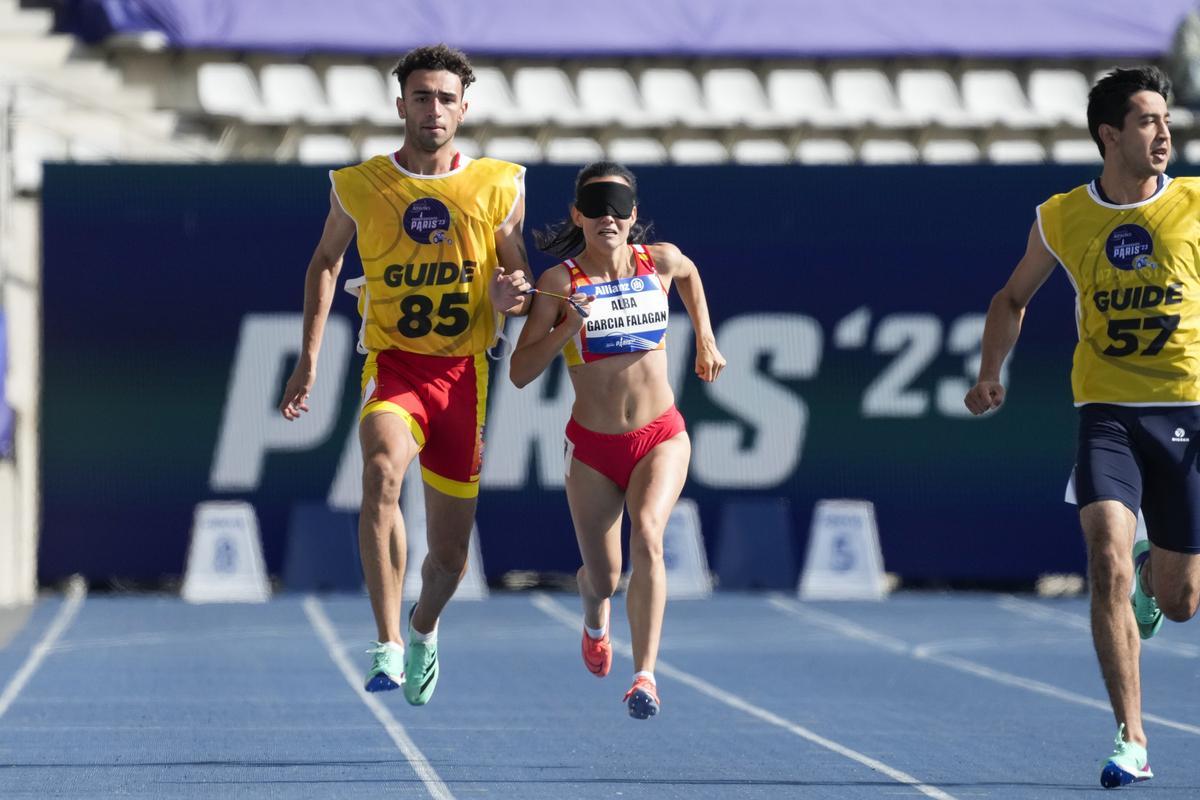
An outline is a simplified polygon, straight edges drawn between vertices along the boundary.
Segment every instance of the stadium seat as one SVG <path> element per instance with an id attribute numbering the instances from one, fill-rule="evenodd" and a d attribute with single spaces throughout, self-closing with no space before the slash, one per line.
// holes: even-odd
<path id="1" fill-rule="evenodd" d="M 311 68 L 303 64 L 269 64 L 260 69 L 259 78 L 263 103 L 269 114 L 288 122 L 299 120 L 318 125 L 350 121 L 348 117 L 338 113 L 327 104 L 320 82 Z"/>
<path id="2" fill-rule="evenodd" d="M 968 113 L 982 124 L 988 125 L 1001 124 L 1007 127 L 1021 129 L 1044 127 L 1052 121 L 1032 110 L 1015 74 L 1009 70 L 996 69 L 965 70 L 962 79 L 962 90 L 964 107 Z"/>
<path id="3" fill-rule="evenodd" d="M 1053 161 L 1068 164 L 1076 164 L 1101 163 L 1103 159 L 1100 154 L 1096 143 L 1090 139 L 1071 138 L 1055 140 L 1051 145 L 1050 154 Z"/>
<path id="4" fill-rule="evenodd" d="M 888 77 L 881 70 L 868 68 L 840 68 L 833 71 L 830 81 L 831 92 L 836 108 L 858 123 L 870 123 L 878 126 L 892 128 L 919 125 L 921 120 L 900 108 Z"/>
<path id="5" fill-rule="evenodd" d="M 464 96 L 468 104 L 468 110 L 465 118 L 466 124 L 479 124 L 494 123 L 502 125 L 522 125 L 534 122 L 519 109 L 510 89 L 508 82 L 501 70 L 494 67 L 475 67 L 473 71 L 477 80 L 465 90 Z"/>
<path id="6" fill-rule="evenodd" d="M 726 163 L 729 159 L 729 152 L 723 144 L 715 139 L 699 138 L 682 138 L 672 142 L 668 149 L 672 163 L 684 165 L 702 165 Z"/>
<path id="7" fill-rule="evenodd" d="M 875 165 L 894 164 L 909 164 L 917 162 L 919 155 L 916 147 L 910 142 L 900 139 L 872 138 L 863 140 L 859 149 L 859 157 L 862 163 Z"/>
<path id="8" fill-rule="evenodd" d="M 394 100 L 399 91 L 389 91 L 388 87 L 393 79 L 373 67 L 365 65 L 336 65 L 328 68 L 325 75 L 326 98 L 330 107 L 339 118 L 350 121 L 365 120 L 378 125 L 401 125 Z"/>
<path id="9" fill-rule="evenodd" d="M 619 124 L 625 127 L 636 128 L 652 124 L 647 118 L 632 75 L 625 69 L 605 67 L 581 68 L 576 79 L 577 94 L 583 118 L 591 120 L 595 124 Z"/>
<path id="10" fill-rule="evenodd" d="M 853 146 L 844 139 L 834 138 L 814 138 L 801 141 L 796 147 L 795 156 L 797 161 L 804 164 L 817 165 L 850 164 L 855 162 L 856 156 Z"/>
<path id="11" fill-rule="evenodd" d="M 1195 165 L 1200 163 L 1200 139 L 1194 139 L 1185 143 L 1181 149 L 1177 151 L 1182 157 L 1185 162 Z"/>
<path id="12" fill-rule="evenodd" d="M 366 160 L 377 155 L 386 155 L 396 152 L 405 143 L 403 134 L 395 135 L 376 135 L 364 137 L 361 141 L 359 147 L 359 156 L 362 160 Z"/>
<path id="13" fill-rule="evenodd" d="M 698 82 L 690 71 L 680 68 L 649 68 L 642 73 L 639 84 L 647 116 L 660 124 L 682 123 L 691 127 L 711 127 L 716 124 L 707 111 Z"/>
<path id="14" fill-rule="evenodd" d="M 778 139 L 770 138 L 749 138 L 736 141 L 730 149 L 734 163 L 753 165 L 771 165 L 787 163 L 792 160 L 791 154 L 786 144 Z"/>
<path id="15" fill-rule="evenodd" d="M 948 127 L 961 128 L 973 126 L 977 121 L 963 109 L 961 98 L 952 76 L 942 69 L 904 69 L 897 74 L 896 85 L 897 99 L 900 107 L 911 116 L 922 124 L 934 123 Z"/>
<path id="16" fill-rule="evenodd" d="M 42 168 L 44 162 L 66 160 L 68 145 L 66 137 L 55 131 L 45 129 L 30 122 L 25 122 L 15 126 L 12 145 L 14 186 L 19 191 L 34 191 L 40 188 L 42 181 Z"/>
<path id="17" fill-rule="evenodd" d="M 704 100 L 713 120 L 723 126 L 747 125 L 758 128 L 781 127 L 787 124 L 784 117 L 773 110 L 759 79 L 749 68 L 714 68 L 704 73 L 701 82 Z"/>
<path id="18" fill-rule="evenodd" d="M 542 161 L 542 152 L 537 143 L 533 138 L 522 136 L 497 136 L 489 139 L 483 149 L 486 156 L 508 161 L 523 164 L 537 163 Z"/>
<path id="19" fill-rule="evenodd" d="M 1087 126 L 1086 110 L 1088 101 L 1089 86 L 1083 74 L 1074 69 L 1035 69 L 1030 73 L 1029 86 L 1029 100 L 1034 110 L 1052 122 L 1066 124 L 1082 128 Z"/>
<path id="20" fill-rule="evenodd" d="M 1040 142 L 1030 139 L 1011 139 L 994 141 L 987 145 L 987 161 L 998 164 L 1022 164 L 1041 163 L 1046 160 L 1046 149 Z"/>
<path id="21" fill-rule="evenodd" d="M 921 161 L 928 164 L 966 164 L 975 163 L 981 160 L 981 152 L 979 147 L 975 142 L 968 139 L 931 139 L 923 144 L 921 148 Z"/>
<path id="22" fill-rule="evenodd" d="M 547 141 L 544 150 L 545 159 L 547 163 L 562 164 L 573 164 L 582 165 L 604 159 L 604 150 L 598 141 L 588 137 L 554 137 Z"/>
<path id="23" fill-rule="evenodd" d="M 816 69 L 796 68 L 779 68 L 770 70 L 766 77 L 766 90 L 772 111 L 787 124 L 809 123 L 817 127 L 826 128 L 846 127 L 856 123 L 851 118 L 836 109 L 823 76 Z"/>
<path id="24" fill-rule="evenodd" d="M 662 164 L 668 162 L 668 154 L 666 148 L 659 139 L 647 137 L 615 137 L 609 140 L 607 152 L 610 159 L 623 164 L 632 166 L 637 165 Z"/>
<path id="25" fill-rule="evenodd" d="M 556 67 L 521 67 L 516 70 L 512 80 L 513 94 L 522 114 L 531 122 L 539 123 L 552 122 L 562 125 L 583 125 L 596 124 L 594 120 L 585 119 L 576 99 L 568 77 L 563 70 Z"/>
<path id="26" fill-rule="evenodd" d="M 358 154 L 350 138 L 339 134 L 321 133 L 310 133 L 302 136 L 297 144 L 296 159 L 302 163 L 309 164 L 331 164 L 344 165 L 356 162 Z"/>
<path id="27" fill-rule="evenodd" d="M 268 112 L 264 106 L 254 74 L 245 63 L 206 62 L 199 66 L 197 72 L 197 94 L 200 107 L 203 112 L 214 117 L 235 118 L 251 124 L 267 124 L 283 122 L 278 116 Z"/>

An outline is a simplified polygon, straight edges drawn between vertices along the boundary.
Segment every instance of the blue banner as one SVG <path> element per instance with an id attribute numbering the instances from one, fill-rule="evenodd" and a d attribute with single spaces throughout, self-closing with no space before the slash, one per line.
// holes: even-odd
<path id="1" fill-rule="evenodd" d="M 1068 383 L 1074 331 L 1074 296 L 1064 275 L 1052 276 L 1033 303 L 1008 371 L 1009 402 L 996 414 L 971 419 L 961 402 L 975 375 L 984 311 L 1023 252 L 1037 202 L 1093 177 L 1084 167 L 643 168 L 639 172 L 642 219 L 654 220 L 658 239 L 677 243 L 701 269 L 721 350 L 730 363 L 720 380 L 708 386 L 695 378 L 686 316 L 676 304 L 668 339 L 672 378 L 695 452 L 685 496 L 697 500 L 710 559 L 718 569 L 724 511 L 734 500 L 784 498 L 796 553 L 803 553 L 814 504 L 821 498 L 865 498 L 875 503 L 886 568 L 914 581 L 1028 581 L 1045 572 L 1083 572 L 1083 549 L 1075 514 L 1061 499 L 1073 458 L 1076 418 Z M 43 190 L 44 259 L 43 524 L 39 569 L 44 582 L 72 574 L 152 580 L 181 573 L 194 504 L 210 499 L 246 499 L 259 512 L 268 569 L 279 572 L 289 512 L 300 502 L 356 509 L 360 473 L 355 426 L 361 358 L 352 348 L 358 325 L 352 296 L 337 292 L 309 416 L 289 425 L 275 409 L 298 350 L 304 273 L 328 209 L 328 179 L 323 169 L 276 165 L 120 166 L 48 165 Z M 523 391 L 513 388 L 502 361 L 493 366 L 479 517 L 484 566 L 493 581 L 511 570 L 574 572 L 579 559 L 562 488 L 562 435 L 572 396 L 561 363 Z M 572 196 L 574 168 L 536 167 L 528 172 L 528 229 L 563 217 Z M 352 247 L 342 278 L 362 270 Z M 536 273 L 552 264 L 530 247 Z"/>

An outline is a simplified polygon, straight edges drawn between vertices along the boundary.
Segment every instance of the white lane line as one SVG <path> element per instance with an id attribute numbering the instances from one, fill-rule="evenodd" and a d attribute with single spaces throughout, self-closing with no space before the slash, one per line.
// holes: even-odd
<path id="1" fill-rule="evenodd" d="M 665 662 L 660 659 L 656 664 L 655 672 L 682 683 L 715 700 L 767 723 L 783 729 L 797 736 L 876 771 L 929 797 L 939 800 L 957 800 L 954 796 L 938 788 L 923 783 L 913 776 L 827 738 L 749 702 L 729 692 Z M 581 616 L 570 611 L 545 593 L 534 593 L 531 603 L 542 612 L 573 629 L 579 629 L 582 623 Z M 629 646 L 612 637 L 613 649 L 632 659 L 632 651 Z"/>
<path id="2" fill-rule="evenodd" d="M 940 654 L 936 651 L 945 648 L 945 643 L 934 643 L 928 646 L 910 646 L 892 637 L 876 633 L 840 616 L 807 608 L 796 602 L 776 595 L 769 598 L 769 603 L 780 610 L 810 623 L 850 638 L 868 642 L 916 660 L 939 664 L 964 673 L 1068 702 L 1111 713 L 1111 707 L 1108 702 L 1076 693 L 1053 685 L 998 670 L 966 659 Z M 1143 712 L 1143 721 L 1156 723 L 1162 726 L 1200 736 L 1200 727 L 1157 715 Z"/>
<path id="3" fill-rule="evenodd" d="M 58 639 L 74 619 L 83 603 L 87 593 L 86 582 L 81 578 L 75 575 L 68 585 L 63 602 L 42 637 L 32 649 L 24 662 L 0 694 L 0 718 L 2 718 L 53 647 Z"/>
<path id="4" fill-rule="evenodd" d="M 1071 613 L 1009 595 L 1004 595 L 996 601 L 998 606 L 1006 611 L 1040 621 L 1046 621 L 1083 631 L 1090 634 L 1090 621 L 1087 616 Z M 1192 644 L 1172 641 L 1161 637 L 1157 637 L 1142 642 L 1143 648 L 1160 651 L 1187 658 L 1200 658 L 1200 647 Z"/>
<path id="5" fill-rule="evenodd" d="M 305 613 L 331 658 L 353 690 L 383 726 L 391 738 L 435 800 L 455 800 L 454 796 L 402 726 L 379 699 L 366 691 L 361 682 L 359 674 L 344 653 L 335 630 L 319 601 L 314 596 L 307 596 L 302 603 Z"/>

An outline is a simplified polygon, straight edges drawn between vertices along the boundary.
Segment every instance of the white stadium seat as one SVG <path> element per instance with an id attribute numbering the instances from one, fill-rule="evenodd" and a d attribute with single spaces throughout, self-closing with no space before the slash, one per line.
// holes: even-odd
<path id="1" fill-rule="evenodd" d="M 515 71 L 512 81 L 513 93 L 522 114 L 529 120 L 540 123 L 549 121 L 564 125 L 586 125 L 594 122 L 584 119 L 567 75 L 558 67 L 522 67 Z"/>
<path id="2" fill-rule="evenodd" d="M 1050 152 L 1052 160 L 1059 163 L 1078 164 L 1101 163 L 1102 159 L 1097 146 L 1093 140 L 1087 139 L 1071 138 L 1073 139 L 1060 139 L 1052 143 Z"/>
<path id="3" fill-rule="evenodd" d="M 975 163 L 981 160 L 981 152 L 979 147 L 975 142 L 968 139 L 933 139 L 924 143 L 921 149 L 921 160 L 928 164 L 966 164 Z"/>
<path id="4" fill-rule="evenodd" d="M 328 104 L 337 116 L 349 121 L 366 120 L 376 124 L 401 124 L 395 102 L 399 90 L 390 91 L 388 87 L 394 83 L 394 79 L 371 66 L 363 65 L 337 65 L 329 67 L 325 75 L 325 85 Z"/>
<path id="5" fill-rule="evenodd" d="M 197 71 L 197 92 L 200 108 L 207 114 L 219 117 L 233 117 L 252 124 L 281 122 L 277 115 L 271 114 L 265 109 L 254 74 L 245 63 L 232 63 L 208 62 L 200 65 Z"/>
<path id="6" fill-rule="evenodd" d="M 881 70 L 866 68 L 842 68 L 834 70 L 830 80 L 831 92 L 836 107 L 851 119 L 884 127 L 901 127 L 919 125 L 921 120 L 900 108 L 888 77 Z"/>
<path id="7" fill-rule="evenodd" d="M 576 79 L 577 95 L 583 117 L 597 124 L 619 124 L 629 128 L 645 127 L 648 122 L 632 75 L 625 69 L 605 67 L 581 68 Z"/>
<path id="8" fill-rule="evenodd" d="M 729 152 L 722 143 L 714 139 L 698 138 L 682 138 L 673 142 L 668 149 L 672 162 L 683 165 L 701 165 L 726 163 L 729 159 Z"/>
<path id="9" fill-rule="evenodd" d="M 1194 164 L 1200 164 L 1200 139 L 1194 139 L 1185 143 L 1180 154 L 1187 163 Z"/>
<path id="10" fill-rule="evenodd" d="M 818 165 L 846 164 L 855 163 L 856 157 L 853 146 L 844 139 L 836 138 L 812 138 L 803 140 L 797 145 L 795 153 L 796 160 L 803 164 Z"/>
<path id="11" fill-rule="evenodd" d="M 656 120 L 656 124 L 671 124 L 680 122 L 693 127 L 709 127 L 715 124 L 706 109 L 698 82 L 691 71 L 679 68 L 649 68 L 642 73 L 639 84 L 647 117 Z"/>
<path id="12" fill-rule="evenodd" d="M 488 140 L 484 148 L 485 155 L 502 160 L 523 164 L 530 164 L 542 161 L 542 152 L 535 140 L 529 137 L 519 136 L 497 136 Z"/>
<path id="13" fill-rule="evenodd" d="M 704 73 L 701 82 L 705 103 L 713 119 L 718 123 L 725 126 L 748 125 L 754 127 L 780 127 L 786 124 L 784 117 L 772 110 L 765 91 L 757 76 L 748 68 L 714 68 Z"/>
<path id="14" fill-rule="evenodd" d="M 897 100 L 901 108 L 923 124 L 934 123 L 949 127 L 959 128 L 972 126 L 974 120 L 963 108 L 960 94 L 952 76 L 941 69 L 904 69 L 897 74 L 896 85 Z"/>
<path id="15" fill-rule="evenodd" d="M 604 150 L 598 141 L 588 137 L 555 137 L 548 140 L 544 148 L 545 158 L 548 163 L 563 164 L 575 164 L 582 165 L 604 159 Z"/>
<path id="16" fill-rule="evenodd" d="M 368 136 L 363 138 L 359 146 L 359 156 L 363 161 L 378 155 L 388 155 L 395 152 L 401 148 L 404 142 L 404 135 L 402 134 Z M 456 142 L 460 141 L 456 136 Z"/>
<path id="17" fill-rule="evenodd" d="M 824 128 L 845 127 L 855 123 L 852 119 L 835 108 L 824 78 L 818 70 L 802 68 L 778 68 L 768 72 L 766 79 L 766 90 L 772 111 L 788 124 L 810 123 L 815 126 Z"/>
<path id="18" fill-rule="evenodd" d="M 339 134 L 318 133 L 302 135 L 298 143 L 296 155 L 297 160 L 306 164 L 349 164 L 357 161 L 358 153 L 350 139 Z"/>
<path id="19" fill-rule="evenodd" d="M 736 141 L 732 146 L 731 151 L 733 161 L 740 164 L 759 165 L 771 165 L 788 163 L 792 160 L 790 151 L 785 143 L 777 139 L 754 138 Z"/>
<path id="20" fill-rule="evenodd" d="M 900 139 L 875 138 L 865 140 L 860 144 L 859 157 L 863 164 L 908 164 L 917 162 L 919 155 L 916 147 L 910 142 Z"/>
<path id="21" fill-rule="evenodd" d="M 1089 86 L 1083 74 L 1074 69 L 1035 69 L 1030 73 L 1029 86 L 1029 99 L 1034 110 L 1053 122 L 1059 122 L 1083 128 L 1087 125 L 1086 111 L 1088 100 Z"/>
<path id="22" fill-rule="evenodd" d="M 608 141 L 608 156 L 611 160 L 628 165 L 653 164 L 662 164 L 668 162 L 668 154 L 666 148 L 659 139 L 647 137 L 614 137 Z"/>
<path id="23" fill-rule="evenodd" d="M 1032 110 L 1015 74 L 1009 70 L 996 69 L 965 70 L 962 79 L 962 90 L 964 106 L 968 113 L 985 125 L 999 124 L 1018 129 L 1044 127 L 1052 121 Z"/>
<path id="24" fill-rule="evenodd" d="M 524 125 L 534 122 L 518 108 L 506 78 L 500 69 L 493 67 L 474 67 L 473 71 L 476 79 L 466 90 L 464 94 L 468 107 L 465 119 L 466 124 L 481 124 L 494 123 L 502 125 Z"/>
<path id="25" fill-rule="evenodd" d="M 348 121 L 346 117 L 339 114 L 328 106 L 319 80 L 311 68 L 303 64 L 268 64 L 261 69 L 259 79 L 263 103 L 269 114 L 286 121 L 303 120 L 311 124 L 323 124 Z"/>
<path id="26" fill-rule="evenodd" d="M 987 161 L 998 164 L 1022 164 L 1041 163 L 1045 161 L 1047 156 L 1045 148 L 1040 142 L 1030 139 L 993 140 L 987 147 Z"/>

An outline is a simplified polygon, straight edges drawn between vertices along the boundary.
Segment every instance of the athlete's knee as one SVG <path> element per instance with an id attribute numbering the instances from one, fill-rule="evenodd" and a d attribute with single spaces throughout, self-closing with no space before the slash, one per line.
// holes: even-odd
<path id="1" fill-rule="evenodd" d="M 661 561 L 663 557 L 663 532 L 661 527 L 647 527 L 640 525 L 635 521 L 631 531 L 630 542 L 630 549 L 631 559 L 636 563 L 649 563 Z"/>
<path id="2" fill-rule="evenodd" d="M 1131 560 L 1127 552 L 1113 544 L 1091 548 L 1088 555 L 1089 582 L 1093 593 L 1105 596 L 1115 596 L 1123 592 L 1128 592 L 1133 573 Z"/>
<path id="3" fill-rule="evenodd" d="M 397 502 L 399 498 L 403 476 L 403 472 L 395 461 L 385 453 L 377 453 L 365 458 L 363 473 L 363 500 L 387 502 Z"/>
<path id="4" fill-rule="evenodd" d="M 619 586 L 621 576 L 619 568 L 604 570 L 593 570 L 583 569 L 582 576 L 587 583 L 592 595 L 598 598 L 611 598 L 616 592 Z"/>
<path id="5" fill-rule="evenodd" d="M 1176 622 L 1186 622 L 1194 617 L 1200 605 L 1200 586 L 1194 583 L 1189 583 L 1164 592 L 1160 590 L 1156 597 L 1160 609 L 1166 618 Z"/>
<path id="6" fill-rule="evenodd" d="M 469 551 L 469 539 L 460 540 L 456 537 L 430 541 L 427 562 L 434 568 L 446 574 L 461 574 L 465 569 L 467 564 Z"/>

